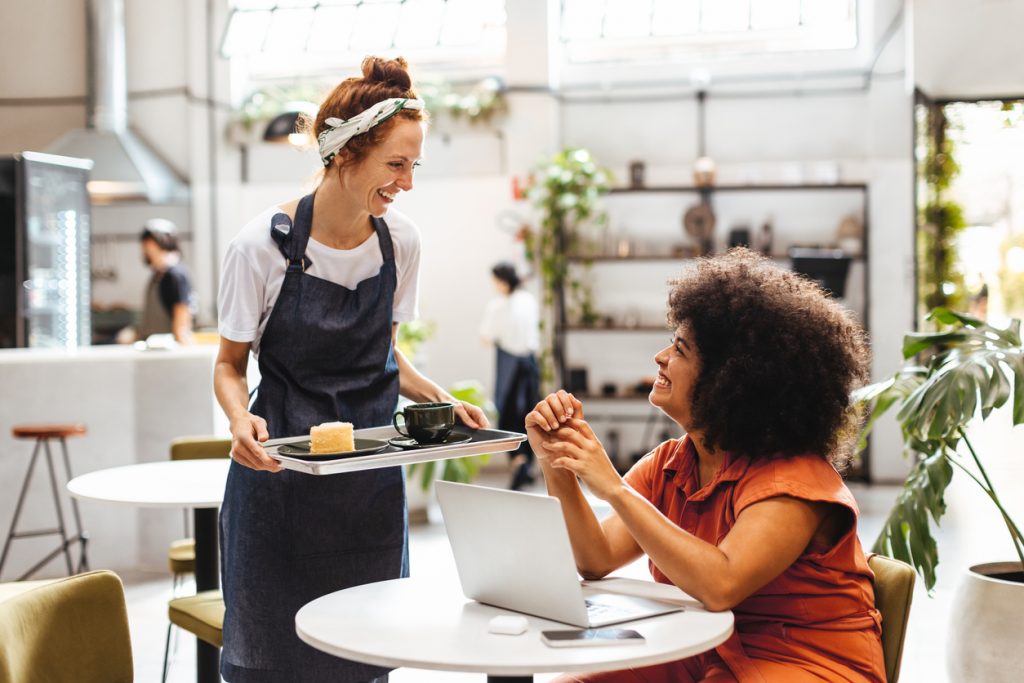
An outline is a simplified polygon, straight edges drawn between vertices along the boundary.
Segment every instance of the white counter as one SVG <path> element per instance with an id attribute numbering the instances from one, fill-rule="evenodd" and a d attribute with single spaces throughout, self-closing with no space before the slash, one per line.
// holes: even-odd
<path id="1" fill-rule="evenodd" d="M 88 434 L 67 440 L 74 475 L 110 467 L 168 459 L 170 440 L 187 435 L 227 435 L 227 424 L 215 400 L 212 388 L 212 369 L 218 347 L 211 345 L 166 350 L 141 351 L 121 346 L 90 347 L 72 351 L 37 349 L 0 349 L 0 534 L 7 535 L 34 443 L 30 440 L 15 440 L 11 435 L 12 425 L 39 423 L 85 423 Z M 90 535 L 89 557 L 92 568 L 166 570 L 167 543 L 182 536 L 183 514 L 173 510 L 128 510 L 99 503 L 80 502 L 83 524 Z M 53 527 L 56 520 L 45 462 L 38 462 L 18 529 Z M 57 545 L 57 536 L 14 540 L 1 580 L 11 580 Z M 62 575 L 65 571 L 61 556 L 45 567 L 38 577 Z M 63 467 L 58 468 L 66 524 L 71 521 L 70 504 L 64 489 Z"/>

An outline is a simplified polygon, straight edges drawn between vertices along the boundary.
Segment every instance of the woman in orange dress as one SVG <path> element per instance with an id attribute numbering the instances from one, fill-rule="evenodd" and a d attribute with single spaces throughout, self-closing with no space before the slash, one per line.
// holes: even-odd
<path id="1" fill-rule="evenodd" d="M 812 681 L 884 681 L 880 615 L 874 606 L 873 577 L 856 533 L 858 508 L 839 473 L 848 458 L 857 423 L 849 393 L 867 380 L 869 352 L 863 331 L 850 314 L 814 284 L 742 248 L 698 262 L 697 268 L 673 283 L 667 316 L 674 331 L 670 344 L 655 355 L 659 373 L 649 400 L 684 429 L 686 436 L 663 443 L 620 477 L 584 417 L 582 403 L 563 390 L 548 396 L 526 417 L 527 431 L 550 492 L 561 500 L 578 570 L 587 579 L 598 579 L 646 554 L 655 581 L 674 584 L 712 610 L 734 610 L 736 632 L 716 649 L 684 660 L 624 671 L 565 676 L 561 682 Z M 584 497 L 580 479 L 593 495 L 609 503 L 613 512 L 600 523 Z"/>

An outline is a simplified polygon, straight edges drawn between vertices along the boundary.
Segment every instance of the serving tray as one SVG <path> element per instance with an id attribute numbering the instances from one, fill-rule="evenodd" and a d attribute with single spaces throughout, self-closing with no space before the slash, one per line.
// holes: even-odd
<path id="1" fill-rule="evenodd" d="M 513 451 L 527 438 L 525 434 L 491 429 L 472 430 L 458 425 L 454 431 L 471 435 L 471 439 L 463 443 L 433 446 L 409 450 L 390 445 L 384 450 L 374 454 L 317 460 L 300 459 L 280 454 L 277 447 L 285 444 L 309 440 L 308 434 L 269 440 L 263 444 L 269 456 L 279 462 L 286 469 L 317 475 L 326 475 L 456 458 L 475 455 Z M 360 438 L 384 440 L 402 436 L 391 425 L 354 430 L 354 436 Z"/>

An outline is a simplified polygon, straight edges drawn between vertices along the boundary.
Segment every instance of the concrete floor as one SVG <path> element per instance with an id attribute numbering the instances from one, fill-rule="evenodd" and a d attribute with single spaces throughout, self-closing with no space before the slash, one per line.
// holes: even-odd
<path id="1" fill-rule="evenodd" d="M 1013 559 L 1014 555 L 1004 528 L 985 497 L 964 476 L 956 476 L 946 496 L 949 510 L 938 533 L 941 561 L 936 588 L 929 597 L 918 582 L 907 635 L 900 681 L 938 683 L 947 681 L 943 652 L 953 618 L 949 611 L 954 592 L 965 569 L 975 563 Z M 166 624 L 166 604 L 171 592 L 171 579 L 166 574 L 134 574 L 124 576 L 131 624 L 137 681 L 159 681 Z M 981 452 L 995 454 L 989 472 L 1017 520 L 1024 518 L 1024 442 L 1020 437 L 1020 428 L 1011 431 L 1007 422 L 997 422 L 976 431 L 975 446 Z M 410 534 L 412 571 L 419 575 L 456 571 L 437 508 L 430 511 L 430 523 L 413 526 Z M 900 489 L 896 486 L 852 487 L 861 508 L 860 535 L 866 548 L 871 545 Z M 484 681 L 483 675 L 401 669 L 391 674 L 391 683 L 467 683 Z M 178 683 L 194 680 L 194 641 L 180 634 L 171 661 L 169 680 Z M 502 470 L 485 472 L 478 484 L 504 487 L 507 478 Z M 622 571 L 627 575 L 646 578 L 646 566 L 638 562 Z M 553 677 L 549 675 L 537 675 L 536 680 L 541 683 Z"/>

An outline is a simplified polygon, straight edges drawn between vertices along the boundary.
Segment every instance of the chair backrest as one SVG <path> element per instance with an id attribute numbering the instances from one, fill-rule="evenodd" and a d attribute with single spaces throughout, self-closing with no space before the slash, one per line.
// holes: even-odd
<path id="1" fill-rule="evenodd" d="M 91 572 L 41 584 L 0 601 L 0 683 L 76 681 L 82 683 L 133 683 L 133 668 L 129 626 L 122 583 L 116 574 L 106 570 Z"/>
<path id="2" fill-rule="evenodd" d="M 206 436 L 179 437 L 172 441 L 170 451 L 170 460 L 204 459 L 229 457 L 231 449 L 231 439 Z"/>
<path id="3" fill-rule="evenodd" d="M 881 555 L 871 554 L 868 558 L 868 564 L 874 574 L 874 587 L 876 607 L 882 615 L 882 641 L 887 680 L 891 683 L 895 683 L 898 679 L 907 624 L 912 600 L 916 574 L 913 568 L 904 562 Z"/>

